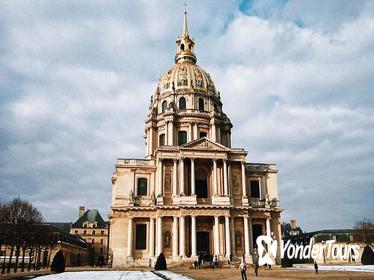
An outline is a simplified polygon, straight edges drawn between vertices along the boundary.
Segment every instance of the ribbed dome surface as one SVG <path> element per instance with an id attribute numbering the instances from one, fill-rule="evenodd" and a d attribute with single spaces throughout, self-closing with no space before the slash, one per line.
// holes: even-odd
<path id="1" fill-rule="evenodd" d="M 159 89 L 161 94 L 165 92 L 173 90 L 173 85 L 176 90 L 180 89 L 184 89 L 189 90 L 216 94 L 214 84 L 211 79 L 209 74 L 205 72 L 202 68 L 195 64 L 187 61 L 177 63 L 166 72 L 160 79 L 159 85 Z"/>

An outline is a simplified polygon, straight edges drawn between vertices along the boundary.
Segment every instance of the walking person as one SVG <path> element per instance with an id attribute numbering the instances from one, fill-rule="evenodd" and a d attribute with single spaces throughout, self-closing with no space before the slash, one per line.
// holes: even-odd
<path id="1" fill-rule="evenodd" d="M 318 273 L 318 265 L 316 261 L 314 263 L 314 268 L 317 275 Z"/>
<path id="2" fill-rule="evenodd" d="M 257 260 L 255 263 L 255 272 L 256 278 L 258 276 L 258 272 L 259 266 Z"/>
<path id="3" fill-rule="evenodd" d="M 247 280 L 246 272 L 247 266 L 245 259 L 246 258 L 243 258 L 239 266 L 239 268 L 241 275 L 241 279 L 243 280 Z"/>

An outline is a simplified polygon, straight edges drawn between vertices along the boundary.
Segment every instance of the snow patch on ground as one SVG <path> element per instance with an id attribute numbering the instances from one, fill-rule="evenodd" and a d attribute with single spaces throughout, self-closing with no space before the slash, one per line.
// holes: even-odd
<path id="1" fill-rule="evenodd" d="M 364 265 L 366 266 L 360 265 L 319 265 L 319 270 L 324 271 L 340 271 L 361 272 L 373 272 L 374 274 L 374 265 Z M 314 270 L 314 268 L 313 264 L 295 264 L 293 268 L 289 268 L 292 269 L 299 269 L 310 270 Z"/>
<path id="2" fill-rule="evenodd" d="M 158 271 L 155 273 L 158 273 L 165 277 L 169 279 L 178 280 L 192 280 L 192 278 L 178 274 L 168 271 Z"/>
<path id="3" fill-rule="evenodd" d="M 164 279 L 149 271 L 85 271 L 83 272 L 68 272 L 37 277 L 34 279 L 45 280 L 126 280 L 131 280 L 146 279 L 157 280 Z M 168 271 L 158 271 L 156 272 L 169 279 L 182 280 L 191 280 L 191 278 Z"/>

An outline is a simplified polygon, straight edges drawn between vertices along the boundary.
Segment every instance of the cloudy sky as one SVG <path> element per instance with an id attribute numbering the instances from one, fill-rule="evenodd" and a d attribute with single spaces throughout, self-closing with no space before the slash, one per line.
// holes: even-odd
<path id="1" fill-rule="evenodd" d="M 351 227 L 355 221 L 364 217 L 373 218 L 374 206 L 374 1 L 284 1 L 189 1 L 188 5 L 190 33 L 195 37 L 198 62 L 212 77 L 221 93 L 224 109 L 234 125 L 233 145 L 248 149 L 247 161 L 277 163 L 279 167 L 279 189 L 284 222 L 294 217 L 304 230 Z M 144 122 L 150 98 L 156 87 L 158 79 L 173 63 L 176 36 L 182 32 L 183 1 L 93 1 L 0 1 L 0 199 L 4 201 L 20 196 L 38 206 L 47 221 L 71 221 L 77 218 L 79 205 L 99 209 L 105 216 L 109 212 L 111 192 L 111 177 L 117 157 L 144 157 Z"/>

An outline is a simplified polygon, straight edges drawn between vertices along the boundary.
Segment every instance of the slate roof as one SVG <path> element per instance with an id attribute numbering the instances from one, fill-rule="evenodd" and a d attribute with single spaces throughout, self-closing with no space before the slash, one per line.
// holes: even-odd
<path id="1" fill-rule="evenodd" d="M 71 221 L 70 223 L 60 222 L 46 222 L 48 223 L 44 223 L 50 225 L 59 230 L 65 233 L 69 233 L 70 231 L 70 229 L 72 225 Z"/>
<path id="2" fill-rule="evenodd" d="M 88 222 L 92 223 L 93 222 L 97 222 L 97 228 L 104 228 L 107 226 L 108 222 L 104 221 L 102 217 L 97 209 L 89 209 L 71 226 L 74 228 L 82 228 L 84 222 Z"/>

